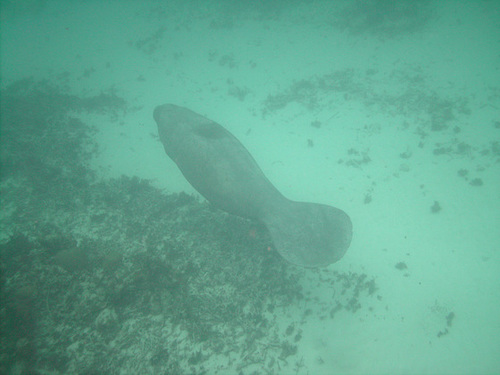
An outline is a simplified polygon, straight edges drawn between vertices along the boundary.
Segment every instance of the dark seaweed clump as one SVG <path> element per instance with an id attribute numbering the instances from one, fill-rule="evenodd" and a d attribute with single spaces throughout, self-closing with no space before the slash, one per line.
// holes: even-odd
<path id="1" fill-rule="evenodd" d="M 4 182 L 11 177 L 22 178 L 29 189 L 33 189 L 34 193 L 46 197 L 51 194 L 58 197 L 62 194 L 67 198 L 73 195 L 75 190 L 88 188 L 88 184 L 92 179 L 92 172 L 89 167 L 89 162 L 92 156 L 97 150 L 91 139 L 94 130 L 79 119 L 77 115 L 73 115 L 69 113 L 88 112 L 114 112 L 125 109 L 125 101 L 115 95 L 102 93 L 98 96 L 82 98 L 67 93 L 48 81 L 35 81 L 31 79 L 24 79 L 8 86 L 1 94 L 1 138 L 0 159 L 1 181 Z"/>
<path id="2" fill-rule="evenodd" d="M 420 31 L 432 20 L 434 13 L 431 1 L 424 0 L 413 1 L 374 0 L 370 1 L 354 0 L 345 2 L 344 1 L 342 9 L 337 14 L 333 23 L 336 27 L 354 34 L 371 34 L 376 36 L 391 37 L 396 37 L 401 35 Z"/>

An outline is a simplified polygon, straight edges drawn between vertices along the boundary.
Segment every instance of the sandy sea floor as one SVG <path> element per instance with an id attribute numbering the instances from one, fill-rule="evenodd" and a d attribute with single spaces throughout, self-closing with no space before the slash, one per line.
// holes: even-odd
<path id="1" fill-rule="evenodd" d="M 29 78 L 34 82 L 48 82 L 66 95 L 93 99 L 92 110 L 81 110 L 90 100 L 68 114 L 93 129 L 88 140 L 97 150 L 86 159 L 97 180 L 122 182 L 110 185 L 117 196 L 127 188 L 146 202 L 145 185 L 153 197 L 173 199 L 168 220 L 149 201 L 129 212 L 121 202 L 111 210 L 92 195 L 92 212 L 49 216 L 62 211 L 37 205 L 36 220 L 51 221 L 70 238 L 47 258 L 34 221 L 27 213 L 22 225 L 17 216 L 22 177 L 3 179 L 2 232 L 4 258 L 15 246 L 13 238 L 30 243 L 32 268 L 23 267 L 24 260 L 3 261 L 3 283 L 7 298 L 18 298 L 16 308 L 4 303 L 4 315 L 20 310 L 20 297 L 9 289 L 27 273 L 37 283 L 35 268 L 49 267 L 53 255 L 58 267 L 50 270 L 64 283 L 71 281 L 75 295 L 102 278 L 110 288 L 126 278 L 131 286 L 140 282 L 129 278 L 141 248 L 139 233 L 136 246 L 118 233 L 127 216 L 155 212 L 143 223 L 149 240 L 165 241 L 154 229 L 164 219 L 169 238 L 195 254 L 175 264 L 182 268 L 192 261 L 198 268 L 178 282 L 188 289 L 216 279 L 210 272 L 221 272 L 213 263 L 205 263 L 201 243 L 216 252 L 222 242 L 242 271 L 248 256 L 253 267 L 264 267 L 267 258 L 275 271 L 257 278 L 252 271 L 237 283 L 232 275 L 216 283 L 217 292 L 233 296 L 235 305 L 246 303 L 237 288 L 246 288 L 248 299 L 263 299 L 264 307 L 252 302 L 261 320 L 252 322 L 245 308 L 233 308 L 241 317 L 218 318 L 213 337 L 196 336 L 184 315 L 175 322 L 173 309 L 130 310 L 152 302 L 130 296 L 130 304 L 101 304 L 89 313 L 87 322 L 74 316 L 74 308 L 85 309 L 86 302 L 39 317 L 30 316 L 45 335 L 55 335 L 58 317 L 67 317 L 67 325 L 51 343 L 34 335 L 14 335 L 2 368 L 16 374 L 31 368 L 48 373 L 84 373 L 81 366 L 102 351 L 113 368 L 96 360 L 86 371 L 124 373 L 289 374 L 371 374 L 500 373 L 500 11 L 494 2 L 480 1 L 362 2 L 295 1 L 287 2 L 230 2 L 18 1 L 4 4 L 1 23 L 2 90 L 17 99 L 13 84 Z M 330 204 L 349 213 L 355 230 L 351 247 L 341 261 L 321 270 L 300 270 L 265 252 L 266 240 L 253 233 L 252 223 L 236 220 L 182 194 L 198 195 L 163 151 L 152 115 L 155 106 L 168 102 L 187 107 L 223 125 L 245 145 L 273 184 L 289 199 Z M 121 265 L 74 269 L 59 251 L 80 247 L 84 238 L 100 239 L 128 255 Z M 38 292 L 29 302 L 50 310 L 71 302 L 55 297 L 50 309 L 50 293 Z M 20 348 L 37 353 L 37 364 L 27 364 Z M 186 219 L 181 240 L 173 213 Z M 214 233 L 233 224 L 236 229 L 220 239 Z M 237 234 L 249 232 L 252 238 L 243 244 Z M 157 241 L 152 259 L 163 260 Z M 150 294 L 155 278 L 140 286 Z M 231 303 L 216 295 L 211 297 L 216 305 Z M 200 285 L 200 303 L 210 293 Z M 276 276 L 298 278 L 282 284 Z M 229 249 L 242 246 L 241 258 Z M 44 287 L 54 285 L 43 272 Z M 90 224 L 85 217 L 104 215 Z M 102 346 L 85 345 L 85 338 Z M 164 287 L 178 288 L 168 279 Z M 163 352 L 155 341 L 167 343 Z M 255 254 L 244 251 L 255 248 L 263 250 Z M 114 279 L 100 275 L 112 271 Z M 234 264 L 224 257 L 228 269 Z M 262 333 L 250 339 L 255 329 Z"/>

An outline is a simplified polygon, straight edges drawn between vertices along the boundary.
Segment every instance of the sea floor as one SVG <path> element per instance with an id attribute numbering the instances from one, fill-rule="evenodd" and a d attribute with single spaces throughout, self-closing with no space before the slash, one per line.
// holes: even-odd
<path id="1" fill-rule="evenodd" d="M 441 1 L 397 2 L 375 1 L 290 1 L 282 2 L 132 1 L 82 2 L 27 0 L 1 3 L 0 244 L 1 278 L 0 373 L 233 374 L 491 374 L 500 372 L 500 77 L 499 70 L 500 14 L 493 2 Z M 209 205 L 189 184 L 163 150 L 152 115 L 154 107 L 165 102 L 185 106 L 223 125 L 244 144 L 272 183 L 289 199 L 335 205 L 350 214 L 354 230 L 352 245 L 341 261 L 321 269 L 305 269 L 286 263 L 272 247 L 272 240 L 263 225 L 224 213 Z"/>

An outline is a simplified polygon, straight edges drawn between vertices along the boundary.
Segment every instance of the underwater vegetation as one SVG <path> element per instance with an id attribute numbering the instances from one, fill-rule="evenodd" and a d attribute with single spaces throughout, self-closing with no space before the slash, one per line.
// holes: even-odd
<path id="1" fill-rule="evenodd" d="M 122 368 L 138 373 L 203 373 L 215 357 L 223 367 L 247 374 L 265 366 L 267 373 L 277 373 L 284 368 L 300 368 L 303 364 L 300 359 L 301 325 L 311 318 L 334 319 L 341 312 L 353 314 L 363 308 L 363 299 L 376 297 L 376 282 L 365 274 L 303 270 L 288 264 L 275 252 L 269 250 L 270 238 L 265 229 L 250 221 L 225 214 L 186 194 L 167 194 L 149 181 L 135 177 L 105 178 L 97 176 L 89 165 L 99 151 L 93 136 L 96 131 L 79 118 L 78 113 L 98 112 L 113 119 L 118 111 L 126 111 L 126 102 L 118 97 L 105 95 L 92 98 L 79 98 L 52 84 L 28 79 L 13 84 L 2 92 L 2 106 L 8 108 L 2 120 L 1 191 L 2 214 L 0 252 L 1 287 L 0 330 L 0 373 L 54 371 L 61 373 L 113 373 Z M 302 287 L 304 282 L 329 284 L 330 295 L 320 300 Z M 309 305 L 300 322 L 291 321 L 283 328 L 281 322 L 298 303 Z"/>

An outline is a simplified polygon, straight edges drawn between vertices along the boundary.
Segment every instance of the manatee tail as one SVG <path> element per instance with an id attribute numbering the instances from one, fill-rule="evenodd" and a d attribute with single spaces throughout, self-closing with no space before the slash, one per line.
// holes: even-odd
<path id="1" fill-rule="evenodd" d="M 339 260 L 349 247 L 352 237 L 352 224 L 350 218 L 344 211 L 330 206 L 313 203 L 297 202 L 286 200 L 278 209 L 268 212 L 262 220 L 268 229 L 278 252 L 288 261 L 297 265 L 308 267 L 326 266 Z"/>

